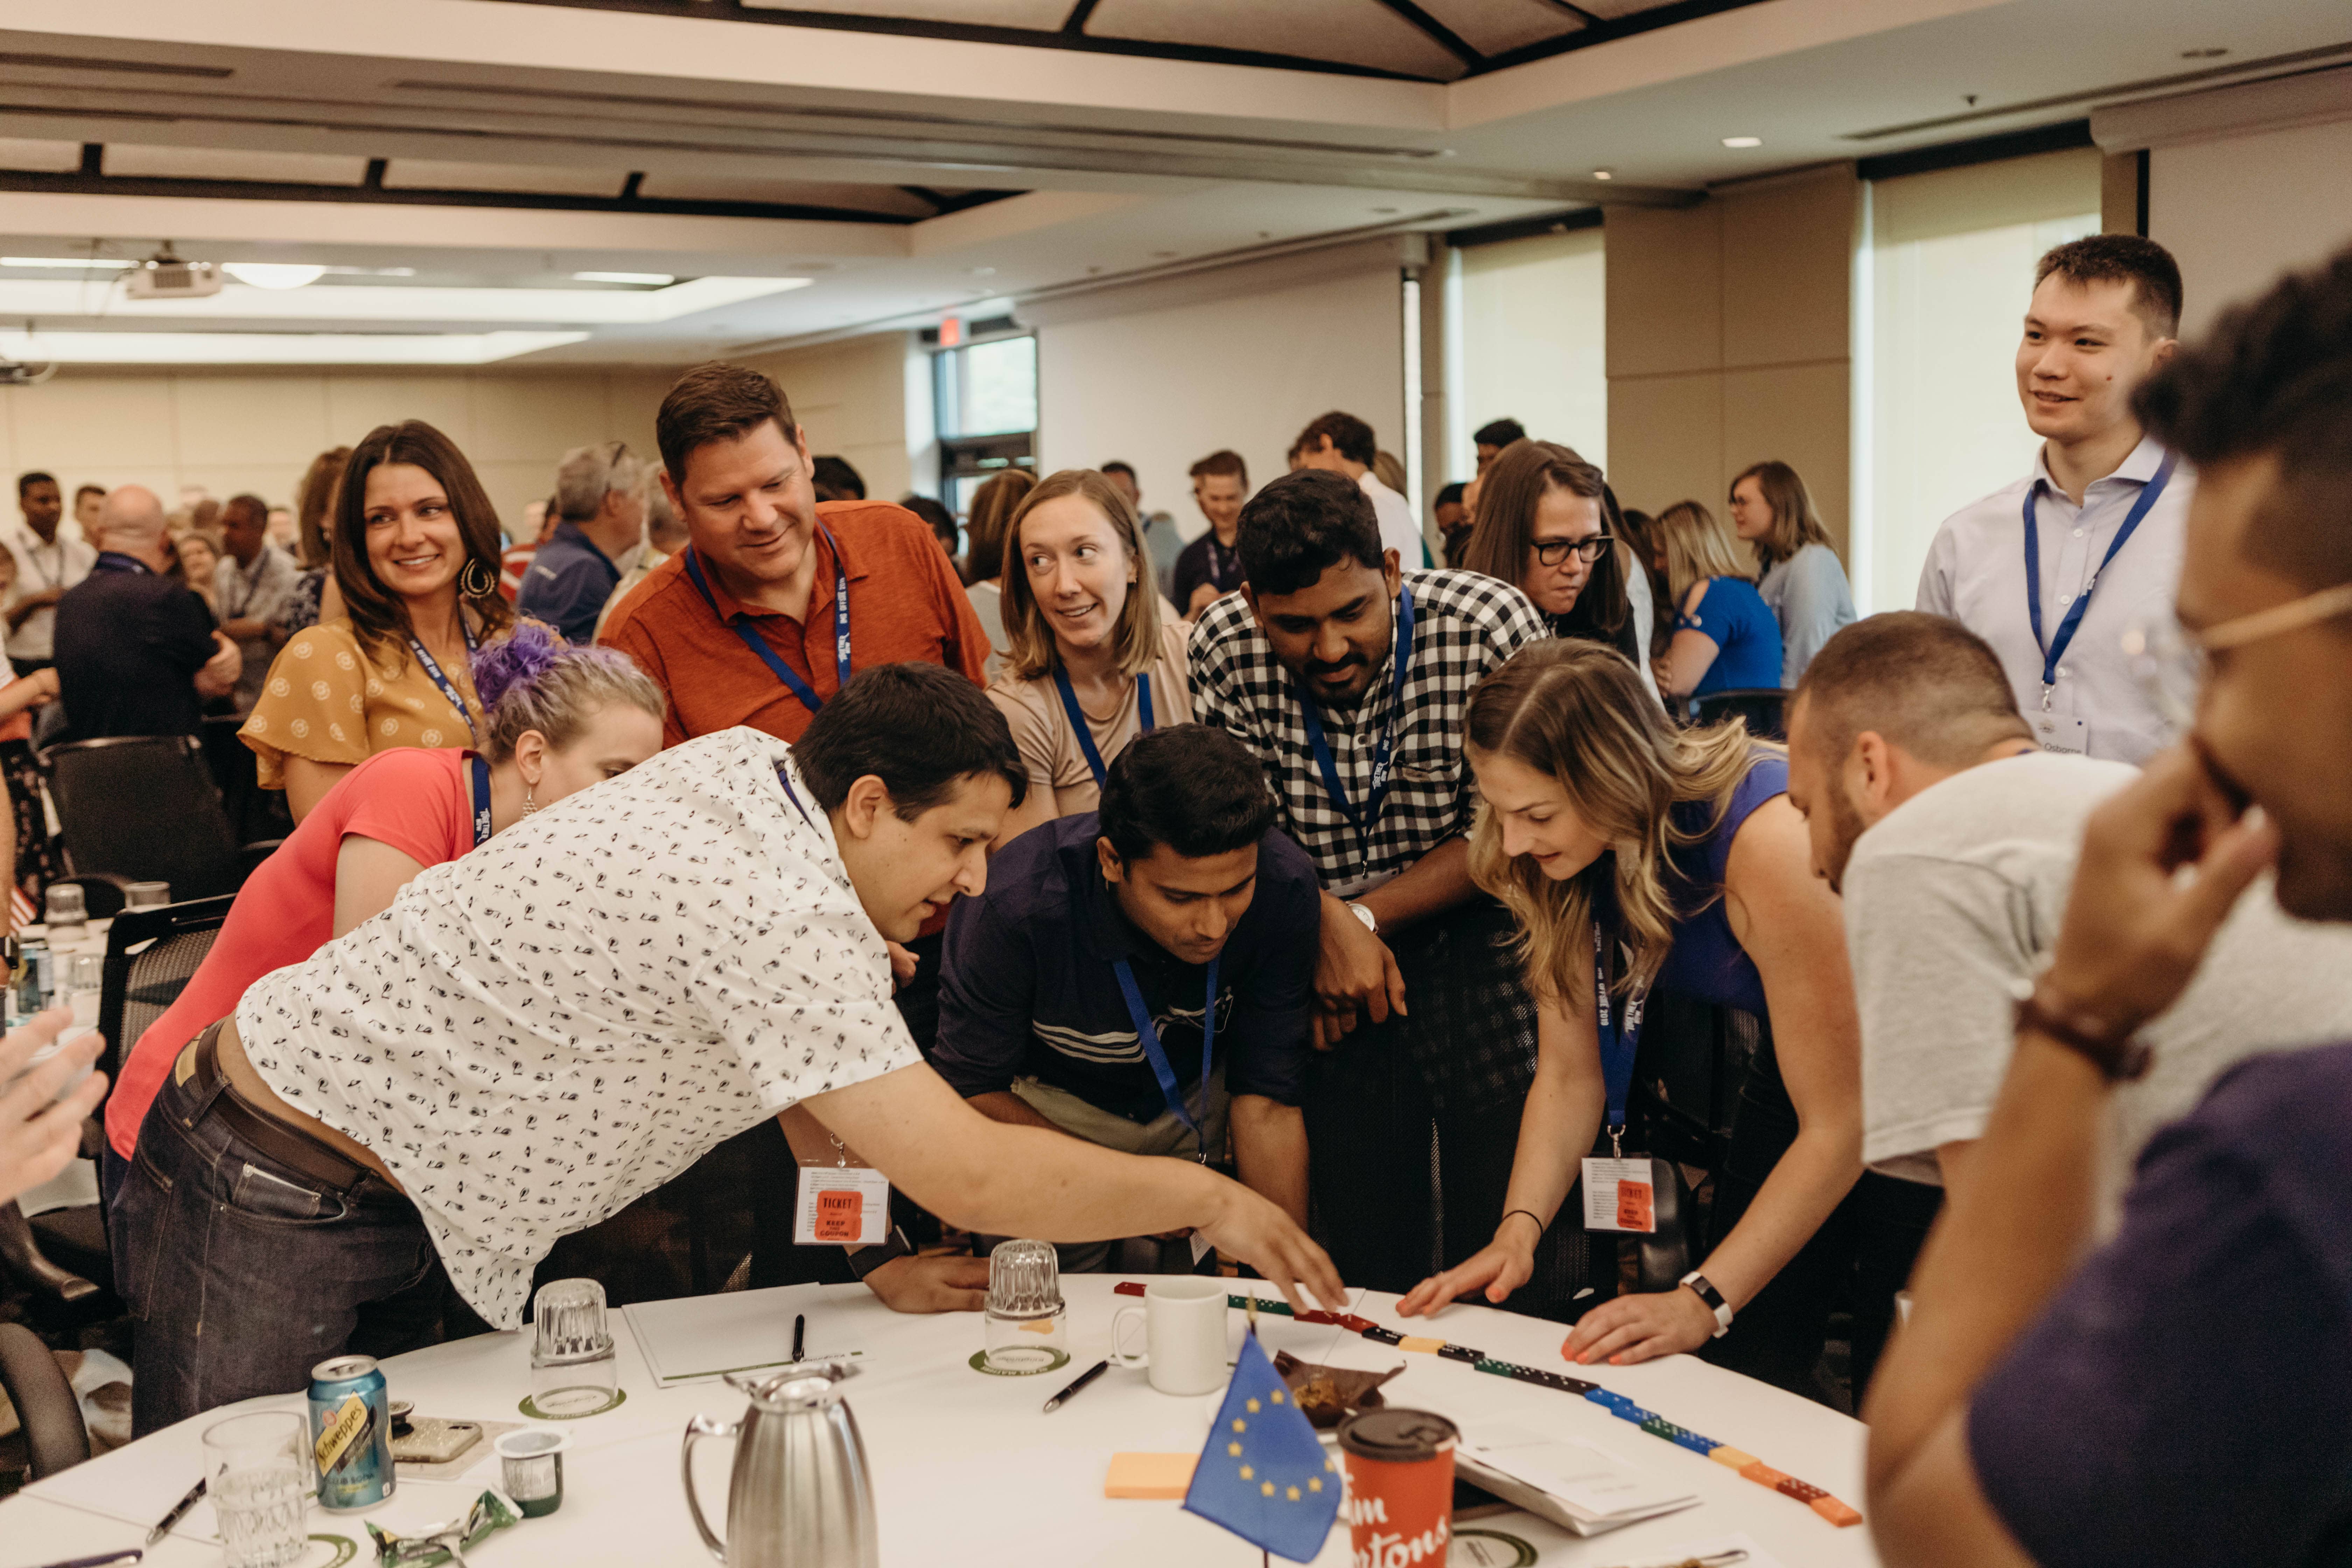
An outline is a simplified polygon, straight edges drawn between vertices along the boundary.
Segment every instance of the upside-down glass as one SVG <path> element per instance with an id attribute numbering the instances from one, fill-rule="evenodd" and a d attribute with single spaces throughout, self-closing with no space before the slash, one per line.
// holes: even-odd
<path id="1" fill-rule="evenodd" d="M 533 1306 L 535 1338 L 531 1359 L 531 1402 L 541 1415 L 561 1418 L 575 1417 L 599 1412 L 613 1403 L 617 1390 L 615 1347 L 607 1325 L 606 1298 L 601 1282 L 585 1279 L 551 1281 L 539 1289 Z"/>
<path id="2" fill-rule="evenodd" d="M 202 1433 L 203 1473 L 224 1546 L 226 1568 L 283 1568 L 298 1560 L 307 1548 L 304 1514 L 312 1475 L 307 1417 L 302 1413 L 269 1411 L 238 1415 L 214 1424 Z"/>
<path id="3" fill-rule="evenodd" d="M 1000 1243 L 992 1252 L 986 1317 L 986 1363 L 992 1372 L 1021 1373 L 1048 1371 L 1066 1361 L 1066 1310 L 1058 1282 L 1058 1259 L 1053 1245 L 1038 1240 L 1014 1239 Z"/>

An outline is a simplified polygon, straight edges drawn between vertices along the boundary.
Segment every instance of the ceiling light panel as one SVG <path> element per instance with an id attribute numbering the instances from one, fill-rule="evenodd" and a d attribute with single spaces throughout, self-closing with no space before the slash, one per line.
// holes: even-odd
<path id="1" fill-rule="evenodd" d="M 239 321 L 293 322 L 472 322 L 526 323 L 584 327 L 656 324 L 803 288 L 810 279 L 707 277 L 657 289 L 387 287 L 276 289 L 232 284 L 204 299 L 131 300 L 111 289 L 93 291 L 88 282 L 0 279 L 0 319 L 107 317 L 153 322 Z"/>
<path id="2" fill-rule="evenodd" d="M 109 143 L 103 156 L 103 172 L 109 176 L 293 183 L 356 185 L 363 181 L 367 161 L 365 156 L 151 145 Z"/>
<path id="3" fill-rule="evenodd" d="M 387 166 L 383 184 L 388 188 L 404 189 L 487 191 L 618 198 L 629 171 L 588 169 L 574 165 L 478 163 L 450 161 L 393 158 Z"/>
<path id="4" fill-rule="evenodd" d="M 490 363 L 586 340 L 587 333 L 576 331 L 495 331 L 480 333 L 389 333 L 382 334 L 0 331 L 0 357 L 35 364 L 158 364 L 471 365 Z"/>
<path id="5" fill-rule="evenodd" d="M 72 173 L 79 170 L 80 163 L 79 143 L 55 141 L 0 138 L 0 168 L 15 171 L 50 173 Z"/>

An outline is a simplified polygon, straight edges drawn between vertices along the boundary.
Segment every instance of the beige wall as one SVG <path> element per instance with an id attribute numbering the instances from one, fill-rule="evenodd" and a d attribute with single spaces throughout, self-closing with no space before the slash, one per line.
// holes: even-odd
<path id="1" fill-rule="evenodd" d="M 1862 188 L 1849 165 L 1740 189 L 1681 210 L 1612 208 L 1608 215 L 1606 267 L 1609 471 L 1623 503 L 1652 512 L 1682 499 L 1698 499 L 1719 515 L 1731 478 L 1751 462 L 1773 457 L 1787 461 L 1802 474 L 1840 550 L 1844 550 L 1850 510 L 1851 279 Z"/>
<path id="2" fill-rule="evenodd" d="M 555 462 L 571 447 L 616 438 L 650 456 L 654 414 L 671 376 L 667 371 L 425 372 L 170 372 L 115 374 L 69 370 L 41 386 L 0 390 L 0 472 L 48 469 L 70 493 L 80 483 L 146 485 L 173 505 L 183 486 L 202 486 L 218 499 L 248 489 L 277 504 L 290 504 L 299 478 L 319 450 L 356 442 L 376 425 L 417 417 L 442 428 L 472 460 L 505 525 L 519 528 L 524 505 L 550 492 Z"/>
<path id="3" fill-rule="evenodd" d="M 908 421 L 910 401 L 923 423 L 929 417 L 928 388 L 910 400 L 908 357 L 914 351 L 908 334 L 887 331 L 803 349 L 746 358 L 743 362 L 774 377 L 782 387 L 795 416 L 807 434 L 812 455 L 840 455 L 860 472 L 870 498 L 895 500 L 914 488 L 913 456 Z"/>

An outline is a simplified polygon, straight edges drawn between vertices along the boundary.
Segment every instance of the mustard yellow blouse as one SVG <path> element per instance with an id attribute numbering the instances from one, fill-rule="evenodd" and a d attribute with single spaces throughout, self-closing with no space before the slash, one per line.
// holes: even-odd
<path id="1" fill-rule="evenodd" d="M 268 679 L 239 737 L 257 753 L 258 784 L 264 788 L 284 789 L 284 761 L 289 754 L 328 765 L 353 765 L 378 751 L 404 747 L 469 746 L 484 717 L 467 668 L 444 667 L 466 703 L 464 712 L 454 707 L 404 644 L 379 648 L 372 658 L 344 620 L 318 624 L 295 635 L 271 663 Z"/>

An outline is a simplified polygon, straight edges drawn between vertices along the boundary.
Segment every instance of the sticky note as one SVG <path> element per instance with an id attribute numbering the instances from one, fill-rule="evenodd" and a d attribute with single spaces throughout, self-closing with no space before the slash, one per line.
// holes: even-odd
<path id="1" fill-rule="evenodd" d="M 1434 1354 L 1444 1349 L 1445 1342 L 1435 1338 L 1417 1337 L 1402 1337 L 1398 1341 L 1399 1348 L 1406 1351 Z"/>
<path id="2" fill-rule="evenodd" d="M 1835 1526 L 1843 1529 L 1863 1523 L 1863 1515 L 1849 1505 L 1831 1496 L 1824 1495 L 1811 1500 L 1809 1506 L 1819 1515 Z"/>
<path id="3" fill-rule="evenodd" d="M 1111 1499 L 1149 1500 L 1181 1500 L 1188 1492 L 1198 1456 L 1191 1453 L 1155 1453 L 1126 1452 L 1113 1454 L 1105 1485 L 1105 1497 Z"/>

